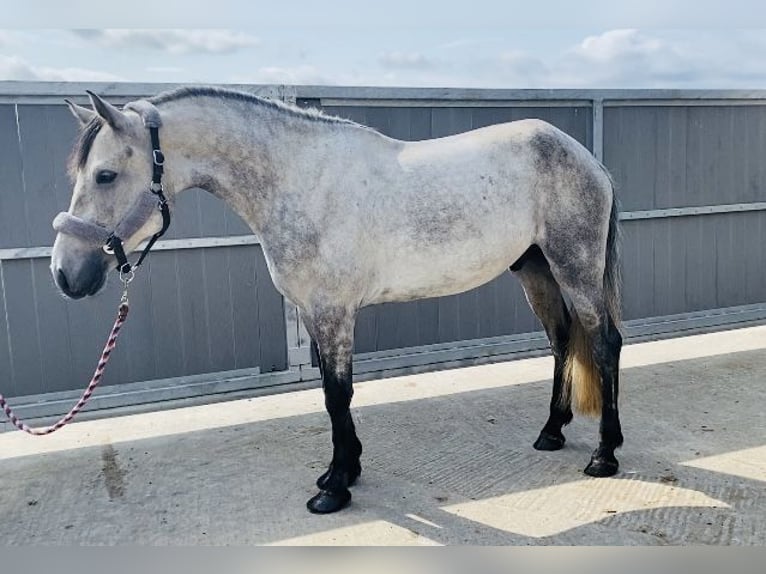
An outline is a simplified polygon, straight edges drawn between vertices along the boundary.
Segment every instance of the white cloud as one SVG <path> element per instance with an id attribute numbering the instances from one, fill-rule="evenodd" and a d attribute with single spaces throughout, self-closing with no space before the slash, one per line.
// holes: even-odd
<path id="1" fill-rule="evenodd" d="M 323 44 L 326 33 L 311 36 L 310 31 L 284 38 L 264 29 L 263 43 L 255 54 L 249 48 L 260 44 L 254 36 L 242 31 L 212 30 L 183 30 L 105 29 L 72 31 L 0 31 L 0 79 L 113 81 L 121 74 L 133 81 L 218 82 L 256 83 L 511 88 L 766 88 L 766 30 L 655 30 L 615 29 L 592 35 L 534 30 L 497 37 L 495 28 L 463 37 L 422 39 L 422 48 L 411 49 L 403 39 L 391 50 L 394 39 L 362 36 L 354 37 L 354 53 L 338 54 L 332 46 Z M 74 63 L 93 68 L 64 67 Z M 199 57 L 226 53 L 221 58 Z M 56 57 L 45 57 L 46 50 Z"/>
<path id="2" fill-rule="evenodd" d="M 91 81 L 95 82 L 120 81 L 124 79 L 119 76 L 101 71 L 74 67 L 58 68 L 32 65 L 25 60 L 17 56 L 8 56 L 0 55 L 0 80 L 43 81 Z"/>
<path id="3" fill-rule="evenodd" d="M 100 46 L 115 49 L 149 49 L 166 52 L 176 55 L 180 55 L 196 53 L 225 54 L 258 45 L 260 40 L 248 33 L 216 29 L 84 29 L 72 31 L 81 38 L 93 42 Z"/>
<path id="4" fill-rule="evenodd" d="M 634 29 L 615 29 L 588 36 L 556 50 L 535 51 L 510 47 L 500 51 L 461 49 L 445 55 L 444 47 L 479 46 L 463 39 L 441 46 L 439 58 L 434 60 L 416 52 L 388 52 L 377 57 L 383 73 L 372 75 L 372 69 L 365 70 L 361 84 L 509 88 L 716 88 L 766 87 L 766 42 L 763 34 L 733 34 L 729 31 L 667 31 L 647 32 Z M 495 42 L 484 42 L 484 48 Z"/>
<path id="5" fill-rule="evenodd" d="M 698 53 L 688 52 L 681 42 L 676 42 L 647 35 L 637 30 L 627 29 L 609 31 L 597 36 L 590 36 L 566 52 L 558 64 L 559 70 L 567 81 L 577 83 L 579 78 L 590 85 L 599 84 L 626 86 L 634 85 L 655 86 L 684 83 L 693 78 L 698 77 L 705 72 L 705 66 Z M 567 74 L 567 70 L 571 70 L 577 74 Z"/>
<path id="6" fill-rule="evenodd" d="M 37 79 L 36 74 L 30 65 L 21 58 L 14 56 L 8 56 L 0 55 L 0 79 L 7 80 L 33 80 Z"/>
<path id="7" fill-rule="evenodd" d="M 395 51 L 383 53 L 379 56 L 378 61 L 384 68 L 393 69 L 400 69 L 421 70 L 434 68 L 437 64 L 422 54 L 414 52 L 404 52 Z"/>
<path id="8" fill-rule="evenodd" d="M 597 36 L 588 36 L 578 45 L 571 49 L 573 53 L 587 60 L 595 62 L 606 62 L 628 57 L 635 57 L 644 58 L 648 56 L 658 56 L 674 51 L 660 39 L 645 35 L 634 29 L 619 29 L 605 32 Z"/>
<path id="9" fill-rule="evenodd" d="M 499 79 L 516 87 L 555 88 L 721 88 L 766 87 L 766 46 L 757 35 L 732 41 L 730 35 L 711 33 L 663 33 L 651 34 L 632 29 L 620 29 L 586 37 L 582 41 L 541 61 L 522 51 L 503 53 L 499 58 L 502 74 Z"/>
<path id="10" fill-rule="evenodd" d="M 720 30 L 669 30 L 647 31 L 631 29 L 617 29 L 583 37 L 557 49 L 535 51 L 508 46 L 505 50 L 479 50 L 457 49 L 448 54 L 445 49 L 438 51 L 438 57 L 419 52 L 398 51 L 380 52 L 375 56 L 378 66 L 372 65 L 369 58 L 340 69 L 310 66 L 266 66 L 240 80 L 263 83 L 456 87 L 499 88 L 702 88 L 766 88 L 766 33 L 754 31 L 743 33 Z"/>

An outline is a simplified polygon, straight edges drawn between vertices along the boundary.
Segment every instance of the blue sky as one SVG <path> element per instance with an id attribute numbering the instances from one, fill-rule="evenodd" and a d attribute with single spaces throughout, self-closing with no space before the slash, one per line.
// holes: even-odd
<path id="1" fill-rule="evenodd" d="M 685 7 L 684 2 L 662 3 L 651 0 L 635 5 L 624 3 L 619 12 L 603 13 L 598 2 L 573 3 L 552 1 L 532 10 L 530 3 L 474 1 L 468 11 L 451 8 L 446 2 L 390 0 L 384 4 L 345 1 L 268 3 L 222 0 L 213 3 L 186 0 L 183 11 L 172 11 L 173 0 L 147 4 L 154 13 L 147 20 L 138 0 L 108 8 L 102 3 L 75 0 L 34 11 L 33 1 L 14 7 L 4 20 L 17 28 L 0 29 L 0 80 L 96 81 L 315 84 L 511 88 L 603 87 L 672 88 L 766 88 L 766 29 L 721 27 L 732 13 L 740 15 L 733 25 L 757 23 L 760 4 L 751 3 L 750 10 L 723 10 L 714 25 L 696 20 L 697 13 L 715 19 L 719 9 L 702 0 Z M 211 13 L 212 5 L 228 8 Z M 149 19 L 156 28 L 141 27 Z M 687 27 L 674 26 L 673 18 Z"/>

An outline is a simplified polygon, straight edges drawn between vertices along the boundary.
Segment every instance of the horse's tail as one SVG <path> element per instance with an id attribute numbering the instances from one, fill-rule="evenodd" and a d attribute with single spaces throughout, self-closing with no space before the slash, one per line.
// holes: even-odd
<path id="1" fill-rule="evenodd" d="M 574 409 L 583 414 L 596 417 L 600 415 L 602 406 L 601 379 L 592 352 L 591 342 L 576 312 L 572 309 L 572 320 L 564 367 L 562 399 L 566 401 L 571 394 L 571 402 Z M 610 178 L 612 190 L 612 204 L 610 213 L 606 247 L 603 286 L 606 308 L 615 326 L 619 328 L 621 317 L 620 303 L 621 279 L 619 260 L 620 235 L 618 202 L 614 190 L 614 186 Z"/>
<path id="2" fill-rule="evenodd" d="M 620 260 L 621 229 L 619 223 L 619 203 L 614 190 L 614 185 L 610 176 L 609 180 L 612 190 L 612 202 L 610 214 L 605 257 L 604 284 L 604 292 L 607 310 L 615 326 L 619 329 L 621 321 L 621 294 L 622 282 Z"/>

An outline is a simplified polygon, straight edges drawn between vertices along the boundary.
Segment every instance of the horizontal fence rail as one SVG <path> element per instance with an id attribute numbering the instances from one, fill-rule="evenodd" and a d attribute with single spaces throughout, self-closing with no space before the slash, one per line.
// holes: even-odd
<path id="1" fill-rule="evenodd" d="M 751 203 L 674 208 L 625 212 L 619 212 L 619 220 L 624 221 L 654 219 L 725 213 L 730 213 L 756 211 L 766 211 L 766 202 L 755 202 Z M 193 238 L 169 240 L 161 240 L 155 243 L 152 250 L 159 251 L 208 248 L 247 245 L 259 245 L 261 241 L 254 235 L 243 235 L 239 236 Z M 0 249 L 0 260 L 47 258 L 51 256 L 52 246 L 39 247 Z M 139 252 L 145 247 L 146 242 L 142 242 L 137 248 Z"/>

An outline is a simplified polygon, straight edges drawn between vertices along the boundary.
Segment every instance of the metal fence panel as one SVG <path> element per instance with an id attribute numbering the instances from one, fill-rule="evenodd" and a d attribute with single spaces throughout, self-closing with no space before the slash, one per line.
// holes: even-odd
<path id="1" fill-rule="evenodd" d="M 766 223 L 766 212 L 758 211 L 624 222 L 623 263 L 624 288 L 623 303 L 625 319 L 633 319 L 699 311 L 766 301 L 766 275 L 764 271 L 764 227 Z"/>
<path id="2" fill-rule="evenodd" d="M 628 321 L 673 315 L 667 324 L 645 322 L 642 333 L 762 316 L 757 305 L 766 305 L 766 209 L 766 92 L 588 90 L 465 90 L 272 86 L 245 88 L 308 105 L 369 125 L 394 138 L 414 140 L 443 136 L 496 123 L 534 117 L 551 122 L 603 157 L 615 180 L 624 212 L 624 311 Z M 300 332 L 270 280 L 263 254 L 244 222 L 219 200 L 197 189 L 182 196 L 176 205 L 168 243 L 155 252 L 133 286 L 131 318 L 105 380 L 107 386 L 259 367 L 263 372 L 302 368 L 300 348 L 288 362 L 287 332 Z M 68 302 L 58 295 L 49 277 L 47 251 L 53 239 L 50 219 L 68 205 L 71 185 L 66 174 L 66 159 L 76 134 L 76 124 L 61 101 L 63 96 L 82 93 L 85 85 L 0 84 L 0 248 L 5 254 L 0 260 L 0 369 L 3 392 L 10 396 L 51 393 L 79 388 L 90 375 L 115 311 L 117 284 L 86 304 Z M 371 307 L 360 312 L 354 351 L 368 355 L 361 372 L 377 369 L 387 361 L 399 368 L 427 369 L 431 359 L 398 357 L 396 349 L 408 347 L 421 355 L 435 348 L 445 364 L 465 364 L 495 348 L 500 355 L 541 346 L 540 337 L 523 335 L 540 329 L 517 281 L 509 273 L 475 290 L 451 297 Z M 122 101 L 157 92 L 163 85 L 88 86 Z M 703 214 L 687 209 L 682 216 L 668 209 L 714 207 L 719 213 Z M 285 382 L 317 376 L 315 372 L 289 372 Z M 706 311 L 745 306 L 730 314 Z M 194 245 L 171 242 L 190 238 L 203 241 Z M 452 343 L 465 343 L 463 350 L 451 353 Z"/>
<path id="3" fill-rule="evenodd" d="M 743 203 L 761 201 L 766 197 L 766 164 L 763 160 L 766 149 L 766 106 L 644 106 L 621 105 L 606 107 L 604 111 L 604 161 L 616 181 L 624 210 L 644 210 L 680 207 Z"/>

